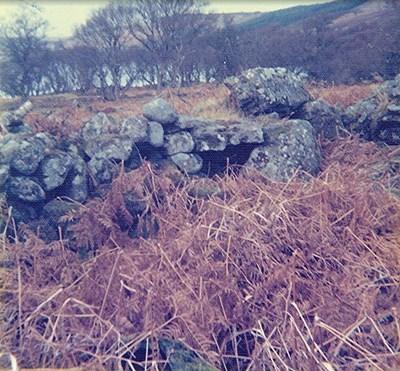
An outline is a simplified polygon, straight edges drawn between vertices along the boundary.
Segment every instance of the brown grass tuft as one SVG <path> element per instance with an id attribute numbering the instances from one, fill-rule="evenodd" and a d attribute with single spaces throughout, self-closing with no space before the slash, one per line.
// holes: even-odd
<path id="1" fill-rule="evenodd" d="M 333 106 L 339 105 L 345 108 L 355 104 L 360 100 L 368 98 L 379 85 L 380 84 L 372 84 L 350 85 L 336 85 L 328 86 L 321 84 L 316 83 L 312 83 L 308 85 L 308 90 L 313 98 L 314 99 L 323 99 Z"/>

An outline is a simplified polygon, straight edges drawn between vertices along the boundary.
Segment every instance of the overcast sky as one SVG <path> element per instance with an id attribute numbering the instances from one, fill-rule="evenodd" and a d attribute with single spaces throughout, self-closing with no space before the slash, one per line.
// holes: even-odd
<path id="1" fill-rule="evenodd" d="M 18 9 L 18 5 L 21 1 L 39 4 L 42 7 L 44 16 L 49 22 L 48 36 L 52 38 L 59 38 L 71 36 L 75 26 L 84 23 L 93 10 L 103 6 L 109 1 L 105 0 L 35 0 L 0 0 L 0 17 L 9 19 L 10 14 L 15 13 Z M 328 2 L 333 0 L 246 0 L 211 0 L 207 10 L 215 12 L 251 12 L 260 11 L 265 12 L 300 5 L 305 5 Z"/>

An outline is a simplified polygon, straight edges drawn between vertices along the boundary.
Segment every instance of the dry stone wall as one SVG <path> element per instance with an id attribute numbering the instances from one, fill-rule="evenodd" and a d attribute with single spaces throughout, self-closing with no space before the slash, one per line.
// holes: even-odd
<path id="1" fill-rule="evenodd" d="M 84 203 L 89 198 L 99 194 L 99 187 L 107 187 L 123 165 L 126 171 L 137 169 L 146 159 L 161 167 L 167 164 L 186 175 L 194 175 L 205 178 L 224 171 L 227 163 L 256 168 L 272 181 L 286 182 L 296 173 L 306 176 L 316 175 L 320 170 L 320 153 L 317 141 L 318 134 L 334 139 L 344 120 L 347 127 L 366 130 L 364 123 L 375 130 L 380 125 L 388 132 L 388 124 L 398 129 L 400 78 L 384 84 L 373 97 L 350 108 L 342 118 L 333 107 L 322 101 L 311 101 L 297 77 L 280 69 L 266 70 L 255 69 L 229 82 L 232 89 L 232 100 L 237 99 L 235 105 L 244 109 L 252 107 L 250 111 L 242 111 L 246 118 L 238 121 L 207 120 L 178 114 L 173 107 L 161 98 L 149 102 L 143 109 L 143 117 L 133 117 L 117 121 L 103 113 L 95 114 L 74 137 L 60 142 L 49 133 L 34 133 L 30 127 L 23 122 L 23 116 L 32 108 L 29 102 L 15 112 L 3 114 L 1 126 L 7 130 L 7 134 L 0 138 L 0 191 L 4 193 L 17 224 L 28 223 L 46 217 L 55 229 L 60 225 L 55 222 L 56 217 L 49 217 L 55 201 Z M 251 116 L 271 112 L 267 123 L 255 120 Z M 391 141 L 398 144 L 397 133 L 391 130 Z M 240 103 L 244 100 L 252 100 L 251 106 Z M 281 109 L 286 101 L 288 109 Z M 244 87 L 237 85 L 243 80 Z M 272 110 L 280 108 L 278 114 Z M 383 106 L 382 95 L 386 99 Z M 258 103 L 260 108 L 253 109 Z"/>

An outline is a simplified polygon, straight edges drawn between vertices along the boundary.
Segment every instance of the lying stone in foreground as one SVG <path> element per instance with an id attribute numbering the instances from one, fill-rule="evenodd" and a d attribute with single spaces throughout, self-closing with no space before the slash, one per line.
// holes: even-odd
<path id="1" fill-rule="evenodd" d="M 284 182 L 290 180 L 298 169 L 302 170 L 312 175 L 316 175 L 320 170 L 320 153 L 315 135 L 315 131 L 308 121 L 300 120 L 288 120 L 290 121 L 271 124 L 264 129 L 267 137 L 267 144 L 256 148 L 252 152 L 249 159 L 245 165 L 255 168 L 265 175 L 269 180 Z"/>
<path id="2" fill-rule="evenodd" d="M 237 77 L 232 77 L 225 80 L 225 84 L 230 91 L 230 99 L 236 107 L 247 116 L 255 116 L 277 112 L 281 117 L 285 117 L 302 106 L 306 102 L 310 101 L 311 97 L 303 85 L 300 78 L 295 74 L 283 68 L 254 68 L 246 71 Z"/>

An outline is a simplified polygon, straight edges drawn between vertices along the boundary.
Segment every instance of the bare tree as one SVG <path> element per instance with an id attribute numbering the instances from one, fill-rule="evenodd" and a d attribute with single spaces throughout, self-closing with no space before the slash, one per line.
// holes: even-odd
<path id="1" fill-rule="evenodd" d="M 207 23 L 206 18 L 200 11 L 201 7 L 206 4 L 198 0 L 130 0 L 129 5 L 126 10 L 126 23 L 131 35 L 147 50 L 156 69 L 157 89 L 159 92 L 166 80 L 174 83 L 181 78 L 181 73 L 180 68 L 186 57 L 195 50 L 194 44 L 196 39 L 203 33 L 206 32 L 211 25 Z"/>
<path id="2" fill-rule="evenodd" d="M 134 78 L 131 72 L 131 62 L 129 59 L 129 51 L 131 47 L 131 35 L 127 32 L 123 20 L 125 9 L 123 2 L 111 1 L 107 6 L 94 12 L 86 24 L 76 29 L 75 33 L 75 37 L 79 44 L 85 47 L 85 53 L 87 57 L 87 61 L 96 71 L 96 79 L 102 91 L 104 98 L 113 100 L 119 99 L 124 92 L 132 85 Z"/>
<path id="3" fill-rule="evenodd" d="M 23 100 L 27 99 L 29 95 L 36 93 L 40 93 L 42 84 L 43 74 L 47 61 L 47 45 L 46 36 L 47 22 L 42 18 L 40 9 L 37 6 L 24 4 L 18 13 L 13 16 L 13 20 L 9 22 L 4 22 L 1 26 L 1 43 L 0 68 L 2 72 L 0 76 L 0 89 L 12 96 L 21 96 Z"/>

